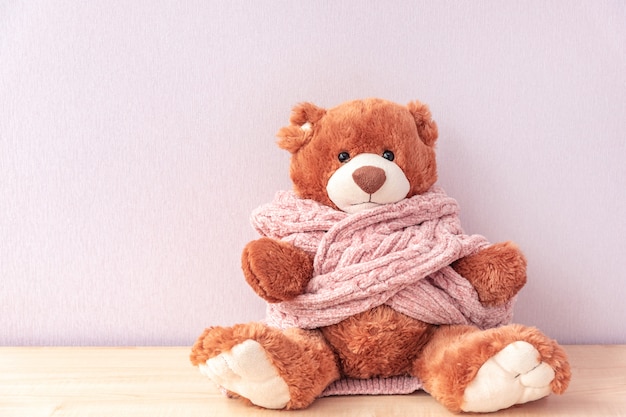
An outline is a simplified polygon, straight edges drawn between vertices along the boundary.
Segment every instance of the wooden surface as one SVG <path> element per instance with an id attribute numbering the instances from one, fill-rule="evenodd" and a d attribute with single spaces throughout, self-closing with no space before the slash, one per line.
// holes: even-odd
<path id="1" fill-rule="evenodd" d="M 318 399 L 309 409 L 295 412 L 285 412 L 262 410 L 221 396 L 209 380 L 202 376 L 188 361 L 189 348 L 6 348 L 0 348 L 0 417 L 79 416 L 105 416 L 109 417 L 132 416 L 279 416 L 283 417 L 318 416 L 452 416 L 424 392 L 404 396 L 340 397 Z M 626 345 L 614 346 L 566 346 L 573 369 L 573 379 L 567 394 L 560 396 L 553 396 L 519 407 L 499 412 L 495 416 L 626 416 Z"/>

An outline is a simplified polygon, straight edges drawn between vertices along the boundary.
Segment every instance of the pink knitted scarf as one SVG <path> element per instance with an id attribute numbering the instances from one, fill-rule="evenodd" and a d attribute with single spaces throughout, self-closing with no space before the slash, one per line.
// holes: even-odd
<path id="1" fill-rule="evenodd" d="M 488 245 L 484 236 L 463 234 L 458 216 L 458 204 L 440 188 L 434 187 L 427 192 L 399 202 L 351 214 L 338 211 L 312 200 L 301 199 L 291 192 L 279 192 L 272 203 L 262 206 L 253 212 L 252 223 L 261 235 L 289 242 L 314 256 L 314 275 L 308 285 L 305 293 L 292 300 L 268 305 L 267 322 L 271 325 L 282 328 L 293 327 L 312 329 L 337 323 L 350 316 L 383 304 L 411 317 L 433 324 L 473 324 L 484 329 L 508 323 L 512 315 L 512 301 L 501 307 L 484 307 L 470 283 L 448 266 L 457 259 L 474 253 Z"/>
<path id="2" fill-rule="evenodd" d="M 266 322 L 270 325 L 281 328 L 296 327 L 311 329 L 335 324 L 353 315 L 384 304 L 401 313 L 432 324 L 473 324 L 483 329 L 497 326 L 511 322 L 514 300 L 500 307 L 486 307 L 481 304 L 476 292 L 469 282 L 454 271 L 449 265 L 457 259 L 475 253 L 489 244 L 483 236 L 463 234 L 458 216 L 458 204 L 440 188 L 434 187 L 427 192 L 402 201 L 351 214 L 336 210 L 312 200 L 298 198 L 293 192 L 278 192 L 273 202 L 257 208 L 252 215 L 252 224 L 261 235 L 289 242 L 314 256 L 314 275 L 303 294 L 290 301 L 268 304 Z M 396 377 L 385 379 L 357 380 L 343 379 L 332 384 L 322 395 L 410 393 L 420 388 L 419 379 L 408 377 Z"/>

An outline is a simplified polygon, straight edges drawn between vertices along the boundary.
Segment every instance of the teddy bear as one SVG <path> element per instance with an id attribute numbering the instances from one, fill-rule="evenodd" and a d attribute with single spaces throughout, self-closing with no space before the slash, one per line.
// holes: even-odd
<path id="1" fill-rule="evenodd" d="M 452 412 L 490 412 L 565 392 L 572 374 L 564 348 L 535 328 L 511 323 L 514 301 L 526 281 L 526 258 L 514 242 L 489 243 L 484 236 L 464 234 L 460 224 L 458 203 L 437 185 L 435 147 L 439 131 L 427 105 L 415 100 L 406 106 L 375 98 L 350 101 L 328 109 L 304 102 L 293 108 L 289 125 L 278 130 L 278 146 L 291 153 L 290 174 L 294 190 L 278 192 L 272 202 L 255 209 L 250 220 L 261 237 L 246 244 L 241 257 L 243 275 L 254 291 L 268 303 L 264 321 L 205 329 L 192 348 L 190 360 L 228 395 L 262 408 L 291 410 L 306 408 L 321 396 L 361 394 L 407 394 L 422 388 Z"/>

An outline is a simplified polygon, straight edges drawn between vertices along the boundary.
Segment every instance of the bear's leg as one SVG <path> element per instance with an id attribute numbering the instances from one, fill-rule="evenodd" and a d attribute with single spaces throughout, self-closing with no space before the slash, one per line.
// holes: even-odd
<path id="1" fill-rule="evenodd" d="M 339 371 L 334 354 L 319 332 L 294 329 L 283 331 L 258 323 L 249 323 L 226 328 L 216 327 L 206 329 L 193 346 L 190 358 L 193 364 L 199 366 L 201 371 L 218 385 L 260 407 L 275 409 L 297 409 L 306 407 L 315 400 L 330 383 L 339 378 Z"/>
<path id="2" fill-rule="evenodd" d="M 434 335 L 413 368 L 413 373 L 423 381 L 425 390 L 450 410 L 456 412 L 490 412 L 542 398 L 553 392 L 559 394 L 565 392 L 571 376 L 570 369 L 565 352 L 555 341 L 548 338 L 536 329 L 519 325 L 511 325 L 483 331 L 471 326 L 442 326 Z"/>

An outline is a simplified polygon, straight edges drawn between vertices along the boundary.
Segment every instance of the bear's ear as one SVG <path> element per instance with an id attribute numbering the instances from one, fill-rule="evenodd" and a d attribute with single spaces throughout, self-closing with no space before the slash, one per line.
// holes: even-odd
<path id="1" fill-rule="evenodd" d="M 438 137 L 438 128 L 436 123 L 432 118 L 432 116 L 428 106 L 418 101 L 413 101 L 407 105 L 408 109 L 415 119 L 419 136 L 424 143 L 429 146 L 433 146 Z"/>
<path id="2" fill-rule="evenodd" d="M 311 103 L 301 103 L 293 108 L 290 120 L 291 124 L 280 129 L 277 135 L 278 139 L 278 146 L 283 149 L 288 150 L 291 154 L 295 153 L 303 146 L 311 140 L 311 132 L 315 124 L 326 114 L 326 110 Z"/>

